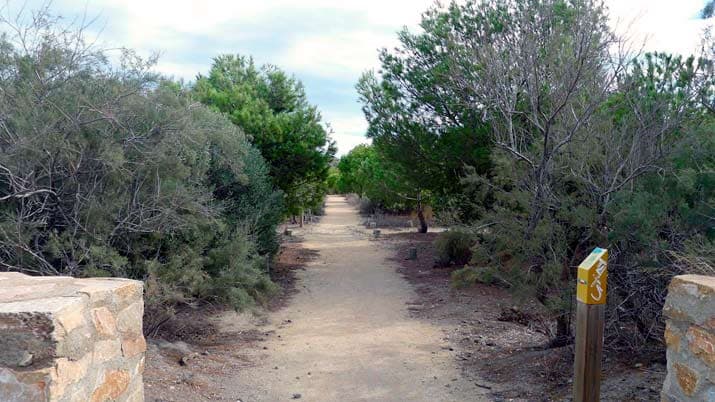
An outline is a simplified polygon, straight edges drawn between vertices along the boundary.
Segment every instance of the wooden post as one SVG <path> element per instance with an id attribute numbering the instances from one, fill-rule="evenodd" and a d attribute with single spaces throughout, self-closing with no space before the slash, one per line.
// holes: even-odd
<path id="1" fill-rule="evenodd" d="M 592 252 L 578 267 L 576 326 L 574 377 L 574 383 L 573 396 L 574 402 L 596 402 L 600 401 L 601 366 L 603 343 L 605 309 L 607 286 L 607 272 L 608 250 L 599 248 L 595 248 Z"/>

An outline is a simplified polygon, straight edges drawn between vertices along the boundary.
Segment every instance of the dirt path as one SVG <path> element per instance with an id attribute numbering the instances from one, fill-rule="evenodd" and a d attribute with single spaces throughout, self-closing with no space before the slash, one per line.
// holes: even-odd
<path id="1" fill-rule="evenodd" d="M 308 401 L 482 401 L 484 392 L 462 378 L 445 341 L 442 328 L 410 317 L 405 304 L 416 297 L 410 286 L 387 261 L 388 252 L 369 240 L 364 232 L 357 231 L 359 215 L 340 197 L 330 196 L 327 201 L 326 217 L 305 233 L 304 246 L 318 251 L 319 255 L 298 277 L 298 293 L 287 307 L 269 316 L 269 326 L 276 330 L 265 343 L 258 366 L 240 371 L 227 387 L 231 388 L 235 396 L 244 402 L 300 399 Z"/>

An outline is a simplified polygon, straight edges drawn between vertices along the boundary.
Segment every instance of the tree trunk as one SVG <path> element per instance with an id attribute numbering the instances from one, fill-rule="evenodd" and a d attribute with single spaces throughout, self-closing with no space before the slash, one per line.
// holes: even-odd
<path id="1" fill-rule="evenodd" d="M 304 217 L 305 215 L 303 210 L 301 210 L 300 215 L 300 220 L 299 227 L 301 227 L 301 229 L 304 225 Z"/>
<path id="2" fill-rule="evenodd" d="M 557 325 L 555 338 L 552 341 L 550 347 L 559 347 L 567 345 L 571 343 L 573 335 L 571 329 L 570 311 L 563 314 L 557 317 L 556 323 Z"/>
<path id="3" fill-rule="evenodd" d="M 542 166 L 534 173 L 535 185 L 535 192 L 533 195 L 530 205 L 530 211 L 527 226 L 524 235 L 524 239 L 530 240 L 534 233 L 538 224 L 544 216 L 546 192 L 545 185 L 548 179 L 545 168 L 546 159 L 544 155 L 544 159 L 542 162 Z"/>
<path id="4" fill-rule="evenodd" d="M 425 218 L 424 213 L 423 207 L 421 199 L 421 193 L 422 192 L 418 193 L 417 206 L 417 214 L 420 224 L 420 226 L 418 230 L 418 233 L 427 233 L 428 229 L 428 226 Z"/>
<path id="5" fill-rule="evenodd" d="M 530 240 L 534 233 L 538 224 L 543 217 L 544 207 L 544 203 L 542 197 L 541 187 L 539 187 L 536 193 L 533 197 L 530 205 L 531 211 L 530 211 L 526 229 L 524 233 L 524 240 Z"/>
<path id="6" fill-rule="evenodd" d="M 420 222 L 420 226 L 418 230 L 419 233 L 427 233 L 428 229 L 428 226 L 424 216 L 423 210 L 419 209 L 417 214 Z"/>

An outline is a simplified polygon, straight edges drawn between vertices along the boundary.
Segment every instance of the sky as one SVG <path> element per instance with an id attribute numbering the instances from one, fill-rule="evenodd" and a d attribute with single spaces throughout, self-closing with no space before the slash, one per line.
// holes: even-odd
<path id="1" fill-rule="evenodd" d="M 145 55 L 159 51 L 160 57 L 156 70 L 165 74 L 191 82 L 198 73 L 207 73 L 213 57 L 227 53 L 251 55 L 258 64 L 268 63 L 276 65 L 304 82 L 309 101 L 317 106 L 334 131 L 333 137 L 338 144 L 338 155 L 344 154 L 357 144 L 368 142 L 364 135 L 367 128 L 354 86 L 362 72 L 378 68 L 378 49 L 397 46 L 396 32 L 405 27 L 417 31 L 421 13 L 433 4 L 433 0 L 194 0 L 54 0 L 51 5 L 53 12 L 68 19 L 83 15 L 96 20 L 90 30 L 100 32 L 100 46 L 132 48 Z M 634 43 L 643 44 L 644 50 L 658 50 L 689 55 L 697 49 L 701 32 L 707 22 L 697 19 L 705 0 L 606 0 L 611 16 L 611 24 L 616 31 L 628 35 Z M 46 0 L 9 0 L 7 10 L 25 6 L 32 9 L 44 4 Z"/>

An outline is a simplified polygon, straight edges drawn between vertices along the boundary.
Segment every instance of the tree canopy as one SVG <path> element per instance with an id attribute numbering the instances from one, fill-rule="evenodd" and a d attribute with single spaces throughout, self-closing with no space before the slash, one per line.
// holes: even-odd
<path id="1" fill-rule="evenodd" d="M 211 108 L 226 114 L 229 119 L 243 130 L 269 164 L 269 173 L 274 184 L 283 191 L 288 212 L 296 215 L 304 208 L 314 208 L 321 203 L 326 190 L 325 182 L 328 174 L 329 164 L 335 154 L 335 147 L 316 107 L 308 103 L 302 84 L 271 64 L 258 68 L 250 57 L 229 55 L 215 57 L 212 67 L 206 76 L 199 75 L 193 89 L 195 96 Z"/>
<path id="2" fill-rule="evenodd" d="M 638 338 L 641 345 L 658 337 L 649 323 L 659 322 L 666 281 L 674 274 L 704 266 L 686 263 L 713 257 L 712 160 L 706 155 L 713 143 L 703 131 L 712 124 L 712 47 L 707 43 L 700 57 L 628 53 L 628 44 L 607 26 L 608 10 L 598 1 L 528 0 L 461 1 L 432 7 L 423 16 L 420 33 L 400 32 L 398 48 L 380 51 L 381 71 L 365 73 L 357 85 L 375 151 L 390 171 L 418 192 L 425 189 L 434 194 L 437 211 L 449 209 L 449 200 L 458 200 L 460 225 L 470 229 L 477 242 L 466 270 L 479 280 L 499 283 L 537 298 L 558 320 L 555 344 L 569 342 L 574 267 L 597 245 L 611 248 L 613 302 L 628 305 L 631 315 L 619 318 L 632 322 L 634 331 L 615 337 L 616 344 L 626 337 Z M 362 192 L 366 185 L 355 179 L 352 191 Z M 349 163 L 362 149 L 338 167 L 356 171 Z"/>
<path id="3" fill-rule="evenodd" d="M 465 191 L 460 179 L 471 168 L 482 174 L 490 170 L 489 149 L 489 126 L 482 118 L 480 109 L 464 104 L 458 88 L 451 84 L 453 71 L 450 56 L 453 31 L 472 29 L 460 13 L 441 13 L 431 9 L 423 15 L 420 33 L 413 33 L 406 29 L 398 34 L 400 46 L 393 50 L 383 49 L 379 55 L 381 66 L 380 73 L 366 72 L 359 80 L 357 88 L 369 126 L 367 136 L 372 139 L 377 152 L 392 164 L 392 169 L 406 186 L 413 198 L 426 191 L 436 200 L 435 206 L 457 205 L 462 218 L 473 217 L 474 212 L 463 207 L 466 203 L 452 202 Z"/>

